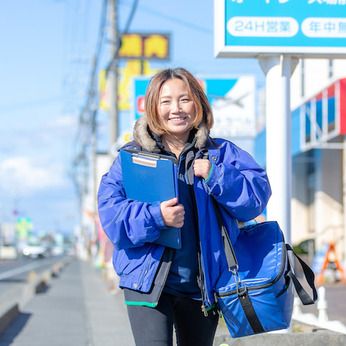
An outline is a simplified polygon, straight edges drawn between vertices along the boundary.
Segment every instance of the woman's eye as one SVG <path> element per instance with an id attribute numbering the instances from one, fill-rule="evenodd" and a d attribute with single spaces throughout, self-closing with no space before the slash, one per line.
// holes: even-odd
<path id="1" fill-rule="evenodd" d="M 168 100 L 165 100 L 161 101 L 161 104 L 165 104 L 163 105 L 169 104 L 169 101 Z"/>
<path id="2" fill-rule="evenodd" d="M 187 98 L 185 98 L 180 101 L 185 102 L 189 102 L 191 100 Z"/>

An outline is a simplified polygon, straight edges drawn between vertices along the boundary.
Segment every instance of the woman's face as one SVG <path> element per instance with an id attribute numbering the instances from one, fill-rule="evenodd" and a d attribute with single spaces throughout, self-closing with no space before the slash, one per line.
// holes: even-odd
<path id="1" fill-rule="evenodd" d="M 195 106 L 185 82 L 179 79 L 170 79 L 163 84 L 160 91 L 158 103 L 158 112 L 161 123 L 168 132 L 178 137 L 184 137 L 188 134 L 192 127 L 196 114 Z"/>

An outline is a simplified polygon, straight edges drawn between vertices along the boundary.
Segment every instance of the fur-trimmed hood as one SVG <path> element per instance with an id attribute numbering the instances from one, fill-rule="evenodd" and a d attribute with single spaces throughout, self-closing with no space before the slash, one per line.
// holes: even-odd
<path id="1" fill-rule="evenodd" d="M 137 120 L 134 127 L 133 136 L 134 140 L 145 150 L 152 152 L 156 152 L 160 150 L 155 140 L 150 133 L 149 130 L 146 117 L 142 116 L 139 120 Z M 205 125 L 201 124 L 198 128 L 195 137 L 196 137 L 195 148 L 201 149 L 205 147 L 209 135 L 209 131 Z"/>

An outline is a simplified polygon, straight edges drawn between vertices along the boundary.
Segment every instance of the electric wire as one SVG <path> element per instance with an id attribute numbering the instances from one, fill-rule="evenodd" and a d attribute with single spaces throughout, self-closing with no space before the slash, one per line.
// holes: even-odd
<path id="1" fill-rule="evenodd" d="M 87 118 L 92 106 L 95 101 L 96 91 L 96 77 L 99 61 L 101 54 L 105 31 L 106 22 L 107 6 L 107 0 L 104 0 L 103 3 L 101 13 L 101 18 L 99 28 L 99 32 L 94 56 L 90 74 L 89 81 L 87 89 L 87 93 L 86 100 L 83 106 L 79 115 L 79 124 L 81 125 L 90 124 Z M 77 142 L 81 131 L 77 131 L 76 142 Z M 81 130 L 81 128 L 78 129 Z"/>
<path id="2" fill-rule="evenodd" d="M 78 194 L 83 191 L 83 187 L 86 188 L 87 176 L 81 179 L 84 181 L 84 187 L 78 180 L 78 169 L 82 170 L 82 174 L 87 175 L 90 159 L 86 154 L 91 145 L 91 141 L 92 135 L 95 135 L 96 129 L 96 120 L 98 112 L 97 73 L 102 49 L 104 41 L 108 3 L 108 1 L 104 0 L 102 6 L 100 23 L 97 43 L 90 74 L 86 97 L 86 99 L 79 115 L 79 122 L 74 147 L 79 149 L 74 157 L 72 164 L 72 170 L 71 175 Z M 131 10 L 126 22 L 123 34 L 128 32 L 131 26 L 138 4 L 138 0 L 134 0 L 132 4 Z M 121 45 L 120 39 L 116 44 L 115 53 L 106 67 L 106 75 L 112 67 L 118 56 L 118 52 Z"/>
<path id="3" fill-rule="evenodd" d="M 87 182 L 88 180 L 86 176 L 88 171 L 89 161 L 86 153 L 90 144 L 90 132 L 94 131 L 95 126 L 93 124 L 93 110 L 97 105 L 97 80 L 96 76 L 101 55 L 104 41 L 106 23 L 107 13 L 107 0 L 104 0 L 102 5 L 100 22 L 99 26 L 98 35 L 95 52 L 92 63 L 91 71 L 90 73 L 85 102 L 81 109 L 79 116 L 79 122 L 74 144 L 74 148 L 78 148 L 77 152 L 74 156 L 72 163 L 72 168 L 71 177 L 78 196 L 83 191 L 85 191 Z M 77 170 L 81 170 L 85 178 L 80 180 L 84 181 L 84 185 L 78 180 L 79 175 Z"/>
<path id="4" fill-rule="evenodd" d="M 141 11 L 146 12 L 154 16 L 168 20 L 190 29 L 209 34 L 213 34 L 212 30 L 207 29 L 204 27 L 183 20 L 172 16 L 167 15 L 159 11 L 153 9 L 149 7 L 142 4 L 141 3 L 141 8 L 140 6 Z M 121 2 L 121 6 L 122 5 L 128 6 L 128 3 L 124 2 Z"/>

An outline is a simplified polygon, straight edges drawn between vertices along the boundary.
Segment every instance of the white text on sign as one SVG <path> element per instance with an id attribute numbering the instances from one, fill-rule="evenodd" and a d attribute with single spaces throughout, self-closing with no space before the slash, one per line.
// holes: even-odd
<path id="1" fill-rule="evenodd" d="M 298 32 L 299 26 L 297 22 L 294 18 L 290 17 L 242 17 L 234 17 L 229 20 L 227 24 L 227 28 L 230 34 L 234 36 L 240 36 L 263 37 L 291 37 L 295 36 Z"/>

